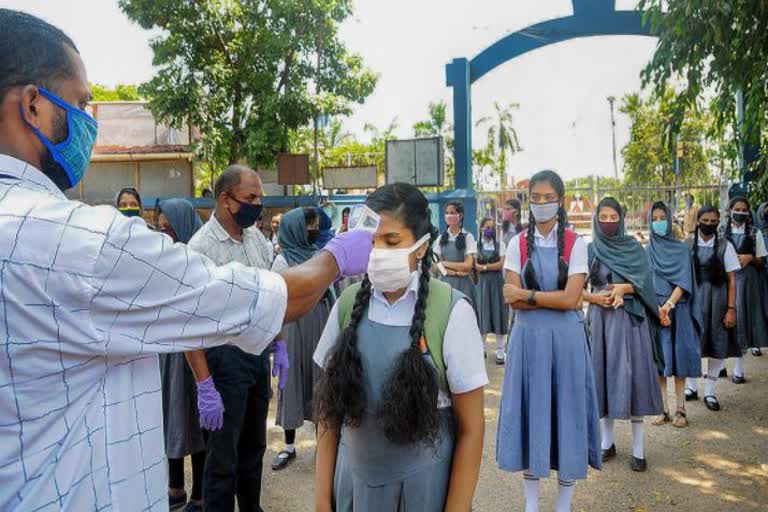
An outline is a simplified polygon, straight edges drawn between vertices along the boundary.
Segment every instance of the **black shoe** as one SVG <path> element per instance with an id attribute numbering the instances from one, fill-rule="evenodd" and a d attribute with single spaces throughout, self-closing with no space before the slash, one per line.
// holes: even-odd
<path id="1" fill-rule="evenodd" d="M 726 378 L 728 377 L 728 373 L 726 368 L 724 368 L 720 371 L 719 376 L 719 378 Z"/>
<path id="2" fill-rule="evenodd" d="M 633 456 L 630 465 L 632 471 L 639 472 L 645 472 L 647 469 L 647 463 L 645 459 L 640 459 Z"/>
<path id="3" fill-rule="evenodd" d="M 709 395 L 704 397 L 704 402 L 706 407 L 711 411 L 719 411 L 720 409 L 720 405 L 716 397 L 712 395 Z"/>
<path id="4" fill-rule="evenodd" d="M 289 465 L 296 457 L 296 450 L 290 452 L 286 450 L 282 450 L 274 459 L 271 466 L 274 471 L 278 471 L 283 469 Z"/>
<path id="5" fill-rule="evenodd" d="M 763 355 L 763 354 L 760 348 L 756 347 L 753 347 L 751 350 L 752 355 L 756 357 L 759 357 Z"/>
<path id="6" fill-rule="evenodd" d="M 177 496 L 173 496 L 169 495 L 169 510 L 177 510 L 183 507 L 187 504 L 187 493 L 182 494 Z"/>
<path id="7" fill-rule="evenodd" d="M 610 460 L 616 457 L 617 452 L 616 449 L 615 444 L 612 444 L 610 448 L 608 449 L 603 449 L 601 452 L 602 461 L 605 462 Z"/>
<path id="8" fill-rule="evenodd" d="M 747 382 L 747 381 L 743 375 L 741 376 L 734 374 L 732 378 L 732 382 L 735 384 L 743 384 Z"/>
<path id="9" fill-rule="evenodd" d="M 691 388 L 685 388 L 685 401 L 697 401 L 699 398 L 698 392 L 690 389 Z"/>

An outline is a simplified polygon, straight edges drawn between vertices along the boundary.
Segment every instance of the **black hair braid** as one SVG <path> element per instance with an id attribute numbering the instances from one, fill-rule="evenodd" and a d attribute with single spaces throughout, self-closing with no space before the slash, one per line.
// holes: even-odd
<path id="1" fill-rule="evenodd" d="M 420 341 L 424 334 L 427 301 L 429 293 L 431 259 L 431 250 L 428 250 L 421 262 L 422 267 L 417 300 L 409 333 L 411 340 L 410 347 L 401 354 L 394 364 L 382 394 L 378 415 L 386 438 L 396 444 L 421 444 L 433 447 L 439 436 L 437 405 L 439 386 L 438 375 L 436 369 L 420 350 Z"/>
<path id="2" fill-rule="evenodd" d="M 463 223 L 464 219 L 462 215 L 459 225 L 460 231 L 456 239 L 455 243 L 458 250 L 463 251 L 466 249 L 466 237 L 465 233 L 463 229 Z"/>
<path id="3" fill-rule="evenodd" d="M 540 286 L 538 282 L 532 262 L 532 258 L 535 247 L 535 233 L 536 221 L 532 214 L 531 216 L 526 233 L 526 262 L 525 267 L 522 271 L 527 289 L 534 290 L 540 290 Z"/>
<path id="4" fill-rule="evenodd" d="M 568 278 L 569 262 L 565 261 L 564 254 L 565 233 L 567 220 L 566 214 L 564 208 L 561 206 L 558 211 L 557 245 L 558 249 L 558 288 L 564 291 Z"/>
<path id="5" fill-rule="evenodd" d="M 719 234 L 716 230 L 714 237 L 714 245 L 713 252 L 708 263 L 708 266 L 710 270 L 710 280 L 711 284 L 720 285 L 726 282 L 727 276 L 725 269 L 724 263 L 718 255 L 719 238 Z"/>
<path id="6" fill-rule="evenodd" d="M 698 218 L 696 224 L 694 228 L 692 249 L 694 268 L 696 278 L 699 283 L 703 282 L 701 270 L 700 266 L 701 267 L 698 256 L 699 225 Z M 715 248 L 714 252 L 717 253 L 717 235 L 715 235 Z"/>
<path id="7" fill-rule="evenodd" d="M 367 400 L 365 392 L 361 355 L 357 343 L 357 328 L 367 308 L 371 295 L 371 283 L 366 274 L 356 295 L 348 326 L 342 332 L 330 356 L 318 385 L 317 398 L 317 415 L 318 421 L 337 428 L 346 425 L 359 428 L 365 412 Z"/>
<path id="8" fill-rule="evenodd" d="M 745 225 L 745 235 L 743 239 L 742 246 L 742 250 L 744 254 L 748 254 L 755 255 L 755 244 L 753 236 L 753 229 L 752 216 L 748 213 L 747 218 Z"/>

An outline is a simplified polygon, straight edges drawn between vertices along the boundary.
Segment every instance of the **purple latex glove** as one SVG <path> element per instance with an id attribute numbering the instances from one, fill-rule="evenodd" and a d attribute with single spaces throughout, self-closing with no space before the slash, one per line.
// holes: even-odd
<path id="1" fill-rule="evenodd" d="M 197 401 L 199 416 L 199 420 L 201 428 L 211 431 L 222 429 L 223 424 L 224 406 L 220 395 L 215 387 L 212 377 L 211 377 L 197 383 L 197 393 L 198 391 Z"/>
<path id="2" fill-rule="evenodd" d="M 352 230 L 337 235 L 327 243 L 323 250 L 330 252 L 336 261 L 339 271 L 339 277 L 350 277 L 365 274 L 367 271 L 369 256 L 372 249 L 372 233 L 365 230 Z"/>
<path id="3" fill-rule="evenodd" d="M 283 390 L 286 384 L 289 366 L 288 356 L 285 342 L 282 340 L 275 341 L 273 357 L 272 377 L 278 376 L 278 389 Z"/>

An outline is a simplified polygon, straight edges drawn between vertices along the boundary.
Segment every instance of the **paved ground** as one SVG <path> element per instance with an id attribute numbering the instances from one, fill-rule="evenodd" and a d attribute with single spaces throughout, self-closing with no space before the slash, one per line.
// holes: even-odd
<path id="1" fill-rule="evenodd" d="M 748 355 L 745 359 L 748 384 L 738 386 L 725 379 L 719 380 L 717 393 L 723 408 L 718 414 L 708 411 L 701 402 L 688 403 L 690 427 L 676 430 L 673 426 L 653 427 L 646 421 L 646 449 L 650 470 L 644 474 L 631 473 L 628 465 L 631 452 L 631 430 L 628 422 L 617 422 L 616 439 L 619 455 L 600 472 L 592 471 L 588 479 L 577 486 L 572 510 L 580 512 L 643 512 L 658 511 L 701 512 L 768 511 L 768 355 L 758 358 Z M 314 427 L 309 423 L 297 433 L 299 458 L 283 472 L 273 472 L 268 465 L 282 445 L 282 431 L 274 426 L 273 414 L 270 418 L 269 447 L 265 460 L 262 504 L 266 512 L 310 511 L 313 504 Z M 504 473 L 496 468 L 494 457 L 496 423 L 503 367 L 496 367 L 490 358 L 488 367 L 491 383 L 486 392 L 486 436 L 483 462 L 474 507 L 474 511 L 522 511 L 522 484 L 520 475 Z M 556 477 L 542 483 L 541 512 L 554 510 Z M 493 354 L 489 343 L 488 354 Z"/>

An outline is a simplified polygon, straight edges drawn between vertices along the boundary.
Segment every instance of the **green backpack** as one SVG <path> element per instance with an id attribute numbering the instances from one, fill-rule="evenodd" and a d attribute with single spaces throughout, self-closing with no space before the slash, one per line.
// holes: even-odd
<path id="1" fill-rule="evenodd" d="M 425 314 L 424 335 L 427 349 L 438 373 L 441 389 L 448 390 L 445 364 L 443 358 L 443 340 L 451 311 L 452 297 L 452 287 L 444 282 L 433 279 L 429 283 L 429 291 Z M 342 332 L 349 324 L 352 311 L 357 293 L 360 288 L 360 283 L 356 283 L 347 288 L 341 295 L 338 301 L 338 311 L 339 327 Z"/>

